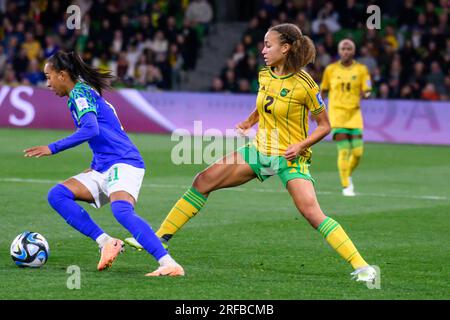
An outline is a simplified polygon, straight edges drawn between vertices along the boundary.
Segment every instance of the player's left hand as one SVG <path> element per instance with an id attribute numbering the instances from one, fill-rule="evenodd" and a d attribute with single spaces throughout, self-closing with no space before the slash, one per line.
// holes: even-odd
<path id="1" fill-rule="evenodd" d="M 284 155 L 285 158 L 290 161 L 293 161 L 307 149 L 301 144 L 299 142 L 298 144 L 294 144 L 289 146 L 286 151 Z"/>
<path id="2" fill-rule="evenodd" d="M 39 157 L 52 155 L 52 153 L 48 146 L 35 146 L 37 147 L 32 147 L 24 150 L 25 155 L 23 156 L 28 157 L 34 157 L 39 158 Z"/>

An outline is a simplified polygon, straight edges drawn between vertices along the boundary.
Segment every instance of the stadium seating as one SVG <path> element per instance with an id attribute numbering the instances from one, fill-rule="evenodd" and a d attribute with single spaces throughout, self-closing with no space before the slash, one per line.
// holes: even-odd
<path id="1" fill-rule="evenodd" d="M 0 9 L 0 84 L 14 85 L 23 84 L 45 86 L 43 75 L 36 71 L 36 66 L 42 67 L 45 60 L 58 49 L 75 50 L 81 53 L 84 60 L 98 67 L 111 69 L 118 78 L 114 85 L 118 87 L 130 87 L 152 90 L 179 90 L 185 73 L 196 69 L 201 47 L 209 33 L 210 25 L 216 21 L 212 16 L 215 0 L 153 1 L 122 2 L 118 1 L 8 1 Z M 364 62 L 369 60 L 374 64 L 370 69 L 374 84 L 374 98 L 399 99 L 449 100 L 450 84 L 449 64 L 450 60 L 450 48 L 448 20 L 448 9 L 445 1 L 399 1 L 383 2 L 381 28 L 372 32 L 364 25 L 367 18 L 366 8 L 370 1 L 280 1 L 258 1 L 260 7 L 254 11 L 254 19 L 250 19 L 248 28 L 242 35 L 242 39 L 230 57 L 235 63 L 221 62 L 223 69 L 211 82 L 211 92 L 253 93 L 257 92 L 257 71 L 263 64 L 260 54 L 262 47 L 262 38 L 268 26 L 283 22 L 297 23 L 314 41 L 317 47 L 321 46 L 315 64 L 309 65 L 307 70 L 319 83 L 326 63 L 338 60 L 336 45 L 344 37 L 352 38 L 357 46 L 357 58 Z M 78 4 L 83 14 L 82 29 L 72 30 L 65 27 L 66 9 L 71 4 Z M 425 66 L 418 76 L 414 71 L 422 62 Z M 399 68 L 394 61 L 401 61 Z"/>

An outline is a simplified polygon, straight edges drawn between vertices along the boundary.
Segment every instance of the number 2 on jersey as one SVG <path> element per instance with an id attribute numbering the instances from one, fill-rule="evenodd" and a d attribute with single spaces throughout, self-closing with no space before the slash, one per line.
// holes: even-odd
<path id="1" fill-rule="evenodd" d="M 264 111 L 267 113 L 272 114 L 272 110 L 268 108 L 273 104 L 274 100 L 274 98 L 270 96 L 266 96 L 266 102 L 264 106 Z"/>

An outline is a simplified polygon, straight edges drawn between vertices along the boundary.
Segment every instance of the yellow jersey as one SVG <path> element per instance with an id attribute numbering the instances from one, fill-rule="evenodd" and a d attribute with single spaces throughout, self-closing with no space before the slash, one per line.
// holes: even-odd
<path id="1" fill-rule="evenodd" d="M 266 67 L 259 72 L 259 89 L 256 102 L 259 118 L 258 131 L 254 143 L 258 151 L 267 155 L 284 155 L 289 145 L 294 144 L 306 139 L 308 132 L 308 111 L 315 115 L 325 110 L 325 105 L 321 97 L 318 85 L 314 81 L 309 74 L 303 71 L 284 76 L 278 76 L 274 74 L 270 68 Z M 311 156 L 311 151 L 309 147 L 302 156 L 308 160 Z"/>
<path id="2" fill-rule="evenodd" d="M 369 72 L 366 66 L 355 61 L 351 65 L 346 67 L 339 61 L 327 66 L 324 72 L 321 87 L 321 91 L 329 91 L 328 97 L 329 117 L 332 128 L 340 128 L 363 129 L 363 121 L 360 106 L 360 101 L 361 91 L 366 92 L 371 90 L 371 81 Z"/>

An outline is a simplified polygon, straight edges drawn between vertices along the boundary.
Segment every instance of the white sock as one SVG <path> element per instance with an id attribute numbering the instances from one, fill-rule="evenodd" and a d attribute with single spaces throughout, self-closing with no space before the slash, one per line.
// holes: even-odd
<path id="1" fill-rule="evenodd" d="M 177 264 L 175 260 L 168 254 L 166 254 L 166 255 L 159 259 L 158 261 L 160 265 L 161 266 Z"/>
<path id="2" fill-rule="evenodd" d="M 96 241 L 101 249 L 106 243 L 112 239 L 113 238 L 108 235 L 109 234 L 104 233 L 102 234 L 98 237 L 97 237 Z"/>

